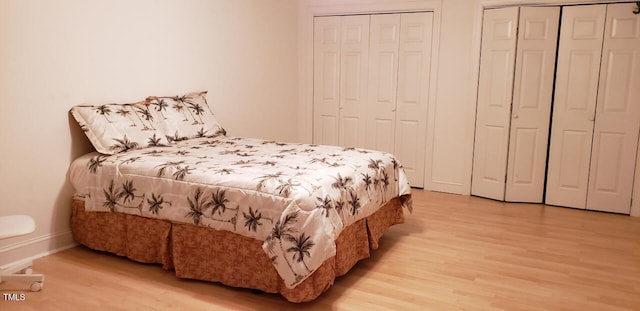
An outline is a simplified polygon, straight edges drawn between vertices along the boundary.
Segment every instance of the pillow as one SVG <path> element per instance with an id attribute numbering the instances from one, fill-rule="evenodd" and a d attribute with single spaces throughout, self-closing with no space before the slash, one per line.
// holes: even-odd
<path id="1" fill-rule="evenodd" d="M 70 111 L 97 151 L 104 154 L 114 154 L 133 149 L 139 149 L 151 146 L 164 146 L 168 144 L 167 138 L 161 130 L 161 115 L 146 101 L 126 104 L 108 104 L 96 106 L 86 105 L 73 107 Z"/>
<path id="2" fill-rule="evenodd" d="M 220 135 L 226 135 L 225 131 L 219 123 L 208 104 L 206 98 L 207 90 L 200 92 L 195 92 L 180 96 L 151 96 L 147 98 L 151 108 L 157 113 L 161 119 L 161 130 L 169 142 L 173 142 L 183 140 L 201 137 L 212 137 Z"/>

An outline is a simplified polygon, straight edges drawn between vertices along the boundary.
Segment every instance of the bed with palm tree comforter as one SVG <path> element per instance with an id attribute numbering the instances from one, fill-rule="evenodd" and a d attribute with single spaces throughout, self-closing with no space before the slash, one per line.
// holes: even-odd
<path id="1" fill-rule="evenodd" d="M 107 251 L 139 261 L 162 263 L 165 268 L 175 270 L 178 277 L 217 281 L 228 285 L 278 293 L 295 302 L 312 300 L 331 286 L 335 277 L 346 273 L 358 260 L 368 257 L 370 249 L 376 249 L 378 240 L 387 228 L 403 221 L 403 208 L 411 208 L 410 188 L 402 167 L 393 155 L 377 151 L 306 144 L 291 144 L 247 138 L 229 137 L 217 121 L 206 101 L 206 91 L 171 97 L 150 97 L 139 103 L 73 107 L 71 112 L 97 151 L 78 158 L 70 166 L 69 175 L 77 193 L 72 205 L 71 229 L 76 241 L 94 249 Z"/>
<path id="2" fill-rule="evenodd" d="M 393 198 L 402 198 L 401 205 L 410 206 L 410 188 L 400 164 L 391 154 L 361 149 L 301 144 L 290 144 L 220 135 L 214 138 L 199 138 L 181 141 L 169 146 L 147 148 L 109 155 L 93 153 L 80 158 L 72 164 L 70 174 L 77 193 L 84 196 L 84 209 L 88 211 L 128 214 L 235 233 L 261 242 L 261 247 L 287 288 L 293 289 L 315 271 L 328 259 L 336 255 L 336 239 L 345 228 L 372 215 Z"/>

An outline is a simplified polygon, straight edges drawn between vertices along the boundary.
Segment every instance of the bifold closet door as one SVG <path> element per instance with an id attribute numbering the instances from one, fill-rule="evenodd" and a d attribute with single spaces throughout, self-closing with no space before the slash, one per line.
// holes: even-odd
<path id="1" fill-rule="evenodd" d="M 429 94 L 431 53 L 433 20 L 433 13 L 428 12 L 420 13 L 406 13 L 401 15 L 401 27 L 399 53 L 398 82 L 396 118 L 395 143 L 394 153 L 397 155 L 403 166 L 408 179 L 412 186 L 422 188 L 424 185 L 427 131 L 427 114 Z"/>
<path id="2" fill-rule="evenodd" d="M 511 103 L 512 99 L 516 49 L 519 8 L 515 7 L 485 10 L 483 23 L 476 125 L 471 194 L 498 200 L 504 200 L 506 171 L 511 115 Z"/>
<path id="3" fill-rule="evenodd" d="M 522 7 L 520 11 L 513 100 L 509 141 L 509 151 L 507 161 L 507 177 L 505 191 L 505 201 L 539 203 L 543 203 L 551 112 L 560 11 L 560 7 Z"/>
<path id="4" fill-rule="evenodd" d="M 365 127 L 366 100 L 368 83 L 369 23 L 369 15 L 315 17 L 314 23 L 314 143 L 344 146 L 349 147 L 364 147 L 366 134 Z"/>
<path id="5" fill-rule="evenodd" d="M 317 144 L 338 145 L 339 123 L 340 60 L 341 50 L 341 37 L 340 16 L 332 16 L 330 17 L 316 17 L 314 20 L 314 61 L 313 85 L 314 91 L 313 96 L 313 142 Z"/>
<path id="6" fill-rule="evenodd" d="M 635 4 L 593 5 L 566 7 L 563 11 L 563 28 L 560 41 L 556 98 L 552 128 L 546 203 L 563 206 L 628 214 L 630 210 L 640 123 L 640 16 L 632 14 Z"/>
<path id="7" fill-rule="evenodd" d="M 394 135 L 396 124 L 397 86 L 401 14 L 380 14 L 371 16 L 370 35 L 369 85 L 371 86 L 368 91 L 367 122 L 368 135 L 365 146 L 370 149 L 378 150 L 394 154 Z"/>
<path id="8" fill-rule="evenodd" d="M 544 188 L 548 139 L 559 16 L 560 11 L 559 7 L 515 7 L 509 8 L 486 10 L 484 20 L 478 102 L 472 188 L 472 194 L 499 200 L 542 203 Z"/>
<path id="9" fill-rule="evenodd" d="M 635 4 L 627 3 L 625 4 L 608 4 L 607 9 L 599 84 L 596 108 L 596 113 L 590 169 L 587 196 L 587 209 L 629 214 L 630 210 L 637 149 L 638 135 L 640 128 L 640 15 L 632 14 Z"/>
<path id="10" fill-rule="evenodd" d="M 339 113 L 340 117 L 339 146 L 365 148 L 366 130 L 366 113 L 368 81 L 368 74 L 370 26 L 370 16 L 366 15 L 341 16 L 341 32 L 342 40 L 340 70 L 340 98 Z"/>
<path id="11" fill-rule="evenodd" d="M 403 165 L 411 186 L 423 188 L 424 182 L 426 151 L 426 126 L 429 95 L 431 51 L 433 20 L 433 12 L 404 13 L 319 17 L 314 18 L 314 86 L 313 137 L 314 143 L 336 145 L 346 147 L 362 147 L 394 153 Z"/>
<path id="12" fill-rule="evenodd" d="M 606 5 L 584 5 L 563 8 L 557 67 L 555 96 L 550 144 L 547 180 L 546 204 L 578 208 L 586 208 L 587 191 L 597 96 L 606 9 Z"/>
<path id="13" fill-rule="evenodd" d="M 427 12 L 419 13 L 387 14 L 371 15 L 371 36 L 370 43 L 369 88 L 367 116 L 367 148 L 379 150 L 395 154 L 403 165 L 410 183 L 414 187 L 423 187 L 426 151 L 426 124 L 429 87 L 430 49 L 431 45 L 433 13 Z"/>

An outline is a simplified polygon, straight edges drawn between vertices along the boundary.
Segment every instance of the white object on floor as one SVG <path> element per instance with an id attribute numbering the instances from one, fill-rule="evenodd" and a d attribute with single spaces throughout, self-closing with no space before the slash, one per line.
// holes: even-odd
<path id="1" fill-rule="evenodd" d="M 13 265 L 0 271 L 0 289 L 5 290 L 20 290 L 29 289 L 32 291 L 39 291 L 43 288 L 44 274 L 32 274 L 32 261 L 29 260 L 24 262 Z M 32 233 L 35 229 L 35 222 L 30 216 L 22 215 L 12 215 L 8 216 L 0 216 L 0 240 L 15 237 L 21 236 Z"/>

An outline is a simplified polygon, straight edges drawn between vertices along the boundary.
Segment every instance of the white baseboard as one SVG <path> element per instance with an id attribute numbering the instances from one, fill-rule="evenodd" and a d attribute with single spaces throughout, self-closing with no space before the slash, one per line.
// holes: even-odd
<path id="1" fill-rule="evenodd" d="M 5 246 L 0 248 L 0 269 L 6 269 L 6 268 L 19 263 L 39 258 L 68 249 L 77 245 L 73 238 L 70 230 L 62 232 L 54 233 L 25 240 Z"/>

